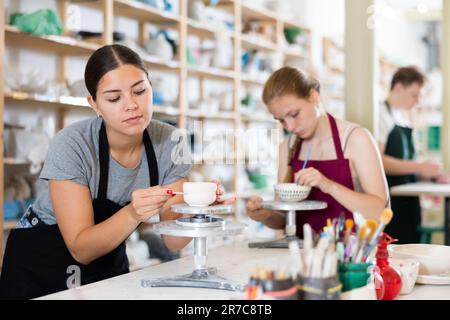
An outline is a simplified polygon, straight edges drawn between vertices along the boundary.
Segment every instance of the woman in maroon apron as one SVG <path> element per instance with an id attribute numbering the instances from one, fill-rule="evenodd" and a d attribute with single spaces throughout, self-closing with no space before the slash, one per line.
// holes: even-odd
<path id="1" fill-rule="evenodd" d="M 344 214 L 347 219 L 353 219 L 353 212 L 358 212 L 367 218 L 377 219 L 388 202 L 388 191 L 380 156 L 372 137 L 368 131 L 347 121 L 337 120 L 332 116 L 323 112 L 317 107 L 320 99 L 320 84 L 313 79 L 307 77 L 301 70 L 290 67 L 283 67 L 271 75 L 264 87 L 263 100 L 275 119 L 279 120 L 286 130 L 290 132 L 294 142 L 291 146 L 288 138 L 280 147 L 279 182 L 293 182 L 312 187 L 308 200 L 317 200 L 327 202 L 327 209 L 312 211 L 302 211 L 297 213 L 297 235 L 302 238 L 303 223 L 309 223 L 317 233 L 325 226 L 328 218 L 332 219 Z M 282 229 L 286 226 L 284 216 L 262 208 L 262 199 L 255 195 L 247 201 L 247 210 L 249 217 L 272 228 Z M 303 164 L 310 145 L 312 151 L 306 168 L 302 170 Z"/>

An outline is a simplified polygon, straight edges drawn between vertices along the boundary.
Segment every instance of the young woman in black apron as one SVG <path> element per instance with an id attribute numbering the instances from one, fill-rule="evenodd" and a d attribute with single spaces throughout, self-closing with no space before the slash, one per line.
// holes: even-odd
<path id="1" fill-rule="evenodd" d="M 412 67 L 400 68 L 394 75 L 391 84 L 391 91 L 389 97 L 381 107 L 380 114 L 380 147 L 389 187 L 415 182 L 419 179 L 429 179 L 439 175 L 439 167 L 430 161 L 424 162 L 416 162 L 416 152 L 413 137 L 413 130 L 394 113 L 411 109 L 418 104 L 421 90 L 424 83 L 424 76 L 416 69 Z M 391 206 L 394 216 L 390 223 L 385 230 L 389 235 L 399 240 L 399 243 L 418 243 L 420 238 L 418 228 L 421 223 L 421 210 L 419 197 L 409 196 L 391 196 Z"/>
<path id="2" fill-rule="evenodd" d="M 86 186 L 63 180 L 49 180 L 49 192 L 54 213 L 57 223 L 49 225 L 30 208 L 23 219 L 30 227 L 12 230 L 7 242 L 0 282 L 0 299 L 29 299 L 66 289 L 78 280 L 73 277 L 75 269 L 79 278 L 77 283 L 86 284 L 126 273 L 129 266 L 125 250 L 125 241 L 140 223 L 159 213 L 161 220 L 174 219 L 175 215 L 170 212 L 170 204 L 183 201 L 181 196 L 172 197 L 167 194 L 167 189 L 181 190 L 187 170 L 183 170 L 183 176 L 176 175 L 177 180 L 160 187 L 161 173 L 158 168 L 157 156 L 147 129 L 150 123 L 152 98 L 151 87 L 147 72 L 142 61 L 137 54 L 125 47 L 117 45 L 101 47 L 92 55 L 87 64 L 85 74 L 86 85 L 91 96 L 87 99 L 100 117 L 89 121 L 98 121 L 98 154 L 94 153 L 99 165 L 99 172 L 94 172 L 99 178 L 96 196 L 91 196 L 91 190 Z M 121 205 L 107 198 L 107 191 L 111 187 L 110 154 L 127 168 L 136 166 L 143 155 L 144 148 L 149 174 L 147 187 L 133 191 L 128 203 Z M 191 239 L 185 238 L 163 237 L 167 247 L 172 250 L 178 250 L 185 246 Z M 125 149 L 125 142 L 132 142 L 133 148 Z M 160 153 L 170 153 L 174 150 L 161 150 Z M 124 82 L 133 84 L 124 89 Z M 161 148 L 161 141 L 156 141 L 156 146 Z M 83 155 L 74 153 L 75 158 Z"/>

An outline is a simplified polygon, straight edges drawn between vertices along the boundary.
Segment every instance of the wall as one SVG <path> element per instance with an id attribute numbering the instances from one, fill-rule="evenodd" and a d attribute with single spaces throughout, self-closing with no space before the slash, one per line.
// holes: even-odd
<path id="1" fill-rule="evenodd" d="M 313 66 L 319 74 L 323 69 L 322 56 L 322 40 L 324 36 L 340 39 L 343 39 L 345 28 L 345 0 L 304 0 L 300 1 L 292 0 L 293 4 L 293 9 L 297 14 L 299 22 L 308 26 L 312 29 L 312 40 Z"/>
<path id="2" fill-rule="evenodd" d="M 377 19 L 376 40 L 377 48 L 386 54 L 387 58 L 396 64 L 407 65 L 412 64 L 424 69 L 426 68 L 427 55 L 426 48 L 421 39 L 426 33 L 426 25 L 422 22 L 409 21 L 404 13 L 411 7 L 405 7 L 404 0 L 402 5 L 398 1 L 376 0 L 376 4 L 378 8 Z M 392 11 L 389 6 L 393 9 Z"/>

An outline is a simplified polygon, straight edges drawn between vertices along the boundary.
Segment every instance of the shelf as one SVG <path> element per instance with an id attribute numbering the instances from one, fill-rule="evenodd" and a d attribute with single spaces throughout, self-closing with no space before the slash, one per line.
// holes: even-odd
<path id="1" fill-rule="evenodd" d="M 93 112 L 90 106 L 87 101 L 85 97 L 78 97 L 64 96 L 57 98 L 36 94 L 29 94 L 29 93 L 13 91 L 5 93 L 6 101 L 22 101 L 26 102 L 44 104 L 42 105 L 57 107 L 67 107 L 78 108 Z M 180 115 L 179 109 L 174 107 L 169 106 L 165 106 L 153 105 L 153 112 L 157 114 L 163 114 L 173 116 Z"/>
<path id="2" fill-rule="evenodd" d="M 265 74 L 261 75 L 249 75 L 244 73 L 241 75 L 241 79 L 243 83 L 253 85 L 259 85 L 264 86 L 268 78 L 268 75 Z"/>
<path id="3" fill-rule="evenodd" d="M 169 61 L 153 56 L 145 56 L 144 55 L 143 60 L 149 67 L 153 67 L 167 69 L 175 71 L 178 71 L 180 68 L 180 63 L 177 61 Z"/>
<path id="4" fill-rule="evenodd" d="M 237 159 L 236 156 L 231 156 L 231 158 L 228 154 L 221 157 L 219 156 L 204 156 L 200 154 L 194 154 L 192 155 L 193 163 L 196 164 L 205 164 L 228 165 L 233 165 L 235 164 Z"/>
<path id="5" fill-rule="evenodd" d="M 33 50 L 37 47 L 41 50 L 56 52 L 60 54 L 75 55 L 89 55 L 102 46 L 95 43 L 80 41 L 70 37 L 54 36 L 39 37 L 20 32 L 16 27 L 6 26 L 5 33 L 8 46 L 18 46 L 28 48 Z M 178 61 L 167 61 L 154 56 L 147 55 L 142 58 L 149 66 L 154 67 L 177 70 L 181 67 Z"/>
<path id="6" fill-rule="evenodd" d="M 187 17 L 188 35 L 193 35 L 206 38 L 214 38 L 215 34 L 219 32 L 224 34 L 230 37 L 234 37 L 234 35 L 232 31 L 226 29 L 225 27 L 221 28 L 213 27 L 209 26 L 207 22 L 198 21 Z"/>
<path id="7" fill-rule="evenodd" d="M 259 36 L 252 35 L 242 34 L 241 38 L 242 40 L 242 45 L 243 49 L 257 49 L 263 51 L 268 51 L 270 52 L 277 51 L 277 47 L 276 44 Z"/>
<path id="8" fill-rule="evenodd" d="M 188 74 L 194 76 L 209 78 L 218 79 L 230 80 L 234 79 L 235 75 L 234 71 L 221 69 L 212 67 L 205 67 L 192 65 L 188 65 Z"/>
<path id="9" fill-rule="evenodd" d="M 162 114 L 172 116 L 178 116 L 180 113 L 179 109 L 175 107 L 169 106 L 167 106 L 153 105 L 152 109 L 154 114 Z"/>
<path id="10" fill-rule="evenodd" d="M 242 7 L 242 16 L 243 20 L 254 20 L 267 21 L 276 23 L 277 19 L 277 16 L 273 14 L 270 10 L 267 9 L 262 7 L 257 7 L 252 5 L 244 4 L 243 2 Z"/>
<path id="11" fill-rule="evenodd" d="M 226 120 L 234 120 L 236 117 L 234 113 L 230 112 L 219 112 L 216 114 L 206 114 L 198 111 L 192 110 L 188 110 L 187 115 L 188 117 L 197 118 L 214 119 L 221 120 L 219 119 Z"/>
<path id="12" fill-rule="evenodd" d="M 165 23 L 174 24 L 179 22 L 180 18 L 179 16 L 166 11 L 160 10 L 147 4 L 138 1 L 130 0 L 114 0 L 114 16 L 121 16 L 137 20 L 144 22 L 155 22 L 159 24 Z M 76 1 L 76 4 L 100 10 L 102 9 L 102 1 L 85 1 Z"/>
<path id="13" fill-rule="evenodd" d="M 161 23 L 178 23 L 180 20 L 179 16 L 175 15 L 172 13 L 160 10 L 149 5 L 147 5 L 141 2 L 130 0 L 114 0 L 114 10 L 117 15 L 133 18 L 143 21 L 149 21 Z"/>
<path id="14" fill-rule="evenodd" d="M 308 28 L 300 24 L 293 21 L 287 20 L 283 20 L 282 23 L 283 21 L 284 28 L 289 27 L 294 27 L 302 29 L 309 33 L 312 31 Z"/>
<path id="15" fill-rule="evenodd" d="M 272 123 L 274 124 L 278 122 L 273 118 L 274 117 L 259 115 L 254 115 L 250 116 L 246 115 L 241 115 L 241 120 L 245 122 L 261 122 Z"/>
<path id="16" fill-rule="evenodd" d="M 307 59 L 306 55 L 300 50 L 295 48 L 288 48 L 290 47 L 286 48 L 283 51 L 287 59 L 288 58 L 296 58 Z"/>
<path id="17" fill-rule="evenodd" d="M 4 230 L 8 230 L 15 229 L 17 224 L 20 221 L 18 220 L 6 220 L 8 221 L 3 221 L 3 228 Z"/>
<path id="18" fill-rule="evenodd" d="M 87 98 L 79 97 L 64 96 L 57 98 L 39 94 L 32 94 L 24 92 L 14 91 L 10 92 L 6 92 L 5 95 L 6 101 L 21 101 L 33 103 L 40 103 L 53 106 L 54 107 L 80 107 L 90 109 L 90 107 L 86 99 Z"/>
<path id="19" fill-rule="evenodd" d="M 46 51 L 60 54 L 73 55 L 90 55 L 97 49 L 101 47 L 98 44 L 85 41 L 81 41 L 70 37 L 53 35 L 40 37 L 21 32 L 17 27 L 7 25 L 5 28 L 5 40 L 8 47 L 21 47 L 33 50 Z"/>

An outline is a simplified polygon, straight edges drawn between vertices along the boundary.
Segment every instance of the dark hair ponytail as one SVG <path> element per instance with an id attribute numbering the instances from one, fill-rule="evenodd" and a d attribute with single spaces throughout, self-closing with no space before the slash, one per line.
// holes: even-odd
<path id="1" fill-rule="evenodd" d="M 132 65 L 142 70 L 149 79 L 148 72 L 143 61 L 137 53 L 125 46 L 116 44 L 104 46 L 96 50 L 90 57 L 86 65 L 84 76 L 86 87 L 93 99 L 96 100 L 96 95 L 98 84 L 102 77 L 108 72 L 126 64 Z"/>

